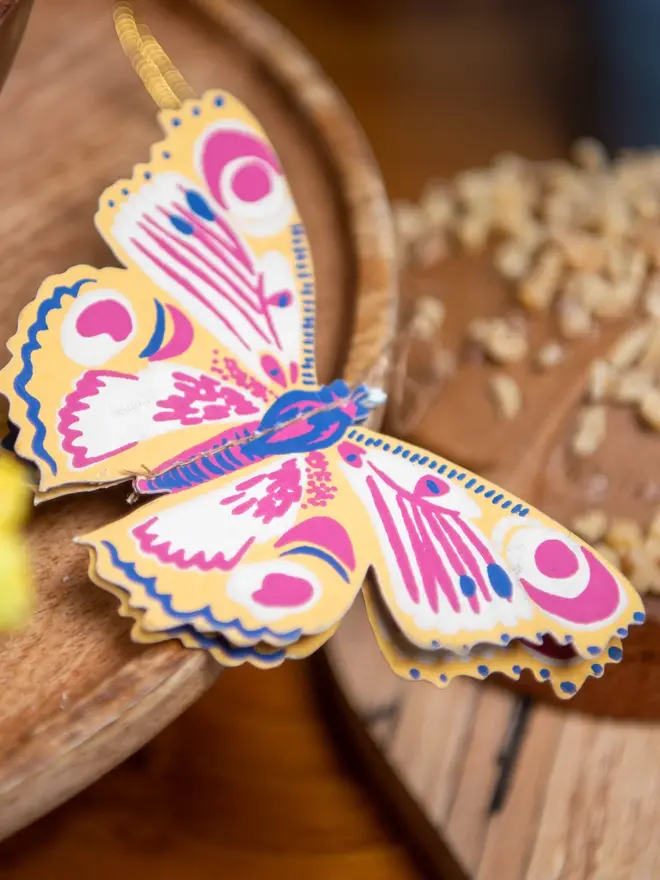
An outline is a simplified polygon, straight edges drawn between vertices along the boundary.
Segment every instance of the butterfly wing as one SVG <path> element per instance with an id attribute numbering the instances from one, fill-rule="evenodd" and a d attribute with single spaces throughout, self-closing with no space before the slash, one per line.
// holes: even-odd
<path id="1" fill-rule="evenodd" d="M 409 644 L 396 627 L 377 590 L 372 584 L 366 583 L 363 592 L 368 616 L 380 649 L 390 666 L 399 676 L 412 680 L 424 680 L 441 687 L 448 685 L 455 678 L 461 676 L 479 679 L 498 673 L 515 680 L 519 679 L 524 670 L 528 670 L 538 682 L 550 682 L 557 697 L 565 699 L 574 695 L 589 677 L 602 677 L 606 665 L 619 662 L 623 655 L 620 637 L 612 638 L 605 649 L 586 658 L 582 657 L 570 646 L 560 646 L 546 638 L 545 643 L 540 645 L 514 640 L 505 646 L 483 644 L 476 646 L 468 653 L 460 654 L 445 650 L 426 651 Z"/>
<path id="2" fill-rule="evenodd" d="M 316 385 L 313 351 L 314 303 L 313 276 L 306 237 L 276 153 L 257 122 L 235 98 L 215 92 L 161 117 L 167 138 L 153 147 L 150 163 L 135 167 L 132 179 L 119 181 L 102 195 L 95 223 L 124 268 L 75 267 L 43 282 L 36 299 L 21 314 L 18 331 L 9 344 L 12 359 L 0 375 L 0 388 L 10 401 L 10 419 L 19 429 L 15 451 L 38 465 L 41 472 L 40 493 L 61 492 L 63 487 L 119 481 L 131 473 L 150 471 L 214 445 L 231 442 L 252 428 L 283 389 Z"/>
<path id="3" fill-rule="evenodd" d="M 625 578 L 579 539 L 547 517 L 487 481 L 412 446 L 366 430 L 353 429 L 338 446 L 343 471 L 368 511 L 371 522 L 369 557 L 384 605 L 395 627 L 412 650 L 445 651 L 466 657 L 477 646 L 513 647 L 521 655 L 514 665 L 522 666 L 530 651 L 520 648 L 520 640 L 540 647 L 548 636 L 561 646 L 570 643 L 576 655 L 599 666 L 604 652 L 618 646 L 611 641 L 626 634 L 630 625 L 644 621 L 643 601 Z"/>
<path id="4" fill-rule="evenodd" d="M 237 647 L 254 647 L 262 653 L 286 647 L 290 656 L 304 656 L 325 640 L 350 606 L 363 581 L 367 565 L 354 540 L 368 525 L 368 520 L 339 469 L 333 470 L 325 454 L 318 451 L 273 457 L 246 468 L 237 475 L 225 475 L 213 483 L 194 487 L 179 495 L 163 495 L 120 520 L 78 540 L 92 550 L 92 578 L 102 586 L 112 585 L 125 593 L 129 607 L 136 612 L 142 632 L 174 634 L 181 626 L 192 627 L 202 638 L 221 636 Z"/>

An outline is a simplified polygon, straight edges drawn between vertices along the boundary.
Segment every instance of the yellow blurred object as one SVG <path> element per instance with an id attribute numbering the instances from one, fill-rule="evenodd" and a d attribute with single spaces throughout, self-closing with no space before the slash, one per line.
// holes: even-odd
<path id="1" fill-rule="evenodd" d="M 27 550 L 22 537 L 22 528 L 27 517 L 30 506 L 30 489 L 23 468 L 10 454 L 0 454 L 0 631 L 19 627 L 27 621 L 32 608 L 32 583 Z"/>

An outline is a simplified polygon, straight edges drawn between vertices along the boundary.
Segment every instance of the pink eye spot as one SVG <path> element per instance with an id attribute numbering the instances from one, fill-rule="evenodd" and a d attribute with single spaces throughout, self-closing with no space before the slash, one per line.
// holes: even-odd
<path id="1" fill-rule="evenodd" d="M 285 290 L 282 290 L 269 296 L 266 301 L 270 306 L 278 308 L 285 308 L 291 305 L 293 298 L 290 292 Z"/>
<path id="2" fill-rule="evenodd" d="M 285 374 L 277 360 L 270 354 L 262 355 L 261 362 L 261 367 L 271 380 L 275 382 L 284 388 L 287 386 L 287 382 Z"/>
<path id="3" fill-rule="evenodd" d="M 450 491 L 449 485 L 444 481 L 436 477 L 422 477 L 417 483 L 415 487 L 415 494 L 423 496 L 440 497 L 446 494 Z"/>
<path id="4" fill-rule="evenodd" d="M 231 185 L 235 195 L 244 202 L 256 202 L 267 196 L 271 190 L 270 178 L 267 170 L 261 163 L 253 160 L 248 162 L 239 169 L 233 177 Z"/>
<path id="5" fill-rule="evenodd" d="M 541 543 L 535 551 L 534 558 L 537 568 L 542 575 L 552 578 L 566 578 L 572 576 L 578 571 L 579 563 L 575 553 L 559 539 L 549 539 Z"/>
<path id="6" fill-rule="evenodd" d="M 281 573 L 276 572 L 266 575 L 259 590 L 252 594 L 252 600 L 265 607 L 277 607 L 292 608 L 302 606 L 313 598 L 314 592 L 312 585 L 305 579 Z"/>
<path id="7" fill-rule="evenodd" d="M 86 339 L 106 334 L 110 336 L 115 342 L 120 342 L 126 339 L 132 331 L 133 327 L 131 316 L 127 309 L 122 304 L 112 300 L 100 300 L 91 304 L 77 317 L 75 327 L 78 334 Z"/>
<path id="8" fill-rule="evenodd" d="M 365 450 L 359 446 L 350 442 L 344 441 L 338 445 L 338 452 L 344 461 L 351 466 L 357 468 L 361 467 L 363 463 L 362 459 L 365 454 Z"/>

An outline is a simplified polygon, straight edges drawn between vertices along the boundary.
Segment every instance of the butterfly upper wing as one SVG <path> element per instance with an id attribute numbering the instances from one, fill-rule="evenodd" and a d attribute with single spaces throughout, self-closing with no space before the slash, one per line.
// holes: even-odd
<path id="1" fill-rule="evenodd" d="M 238 646 L 252 646 L 262 642 L 277 646 L 292 646 L 305 636 L 324 638 L 350 606 L 362 583 L 367 565 L 355 536 L 362 535 L 369 522 L 338 468 L 333 470 L 326 455 L 319 451 L 274 457 L 178 495 L 164 495 L 118 521 L 80 539 L 94 553 L 93 579 L 103 585 L 109 582 L 127 593 L 131 607 L 142 610 L 141 625 L 146 631 L 167 631 L 183 625 L 193 626 L 201 635 L 221 634 Z M 304 642 L 293 649 L 304 655 Z"/>
<path id="2" fill-rule="evenodd" d="M 369 555 L 385 605 L 396 626 L 411 645 L 426 650 L 446 649 L 466 655 L 478 643 L 505 646 L 519 638 L 538 643 L 548 633 L 561 644 L 569 640 L 581 657 L 591 658 L 606 650 L 612 638 L 627 633 L 628 626 L 644 621 L 643 603 L 633 587 L 590 548 L 552 520 L 487 481 L 412 446 L 362 429 L 353 429 L 338 448 L 344 472 L 369 513 L 371 524 Z"/>
<path id="3" fill-rule="evenodd" d="M 168 137 L 153 147 L 151 163 L 135 167 L 132 179 L 119 181 L 102 195 L 96 225 L 125 268 L 76 267 L 44 281 L 35 300 L 22 311 L 18 331 L 8 345 L 14 357 L 0 375 L 0 389 L 10 399 L 10 420 L 20 428 L 15 451 L 40 466 L 42 494 L 85 483 L 106 483 L 198 453 L 201 448 L 226 442 L 252 429 L 275 398 L 286 388 L 316 385 L 313 354 L 314 289 L 306 237 L 276 154 L 257 123 L 238 101 L 220 93 L 212 93 L 160 118 Z"/>

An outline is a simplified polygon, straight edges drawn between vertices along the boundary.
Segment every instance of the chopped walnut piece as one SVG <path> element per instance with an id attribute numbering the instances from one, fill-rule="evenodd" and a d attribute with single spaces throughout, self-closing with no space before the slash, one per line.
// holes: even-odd
<path id="1" fill-rule="evenodd" d="M 413 261 L 418 268 L 423 270 L 431 268 L 441 262 L 449 253 L 449 245 L 447 237 L 441 232 L 431 230 L 417 240 L 412 247 Z"/>
<path id="2" fill-rule="evenodd" d="M 620 570 L 622 566 L 620 556 L 615 549 L 606 544 L 601 542 L 594 545 L 594 550 L 615 568 Z"/>
<path id="3" fill-rule="evenodd" d="M 454 220 L 455 212 L 455 204 L 447 183 L 443 181 L 431 180 L 425 186 L 420 199 L 419 206 L 423 217 L 427 225 L 433 230 L 446 230 Z"/>
<path id="4" fill-rule="evenodd" d="M 602 539 L 607 529 L 607 517 L 604 511 L 599 509 L 594 509 L 576 516 L 571 523 L 571 528 L 574 533 L 593 546 Z"/>
<path id="5" fill-rule="evenodd" d="M 475 213 L 466 214 L 462 216 L 457 220 L 455 232 L 459 242 L 468 252 L 479 252 L 485 247 L 491 230 L 491 219 L 489 213 Z"/>
<path id="6" fill-rule="evenodd" d="M 562 363 L 565 358 L 565 350 L 559 342 L 553 340 L 548 342 L 539 349 L 536 356 L 536 363 L 538 367 L 544 370 L 549 369 Z"/>
<path id="7" fill-rule="evenodd" d="M 455 177 L 454 182 L 455 191 L 462 202 L 473 205 L 476 204 L 483 204 L 490 201 L 492 193 L 492 172 L 488 169 L 473 169 L 462 171 Z"/>
<path id="8" fill-rule="evenodd" d="M 616 403 L 625 405 L 640 404 L 648 391 L 654 387 L 654 376 L 652 372 L 639 368 L 633 368 L 622 373 L 613 381 L 610 387 L 610 400 Z"/>
<path id="9" fill-rule="evenodd" d="M 583 305 L 569 298 L 562 298 L 559 307 L 558 314 L 559 328 L 562 335 L 565 339 L 574 339 L 588 335 L 592 329 L 593 325 L 590 313 Z"/>
<path id="10" fill-rule="evenodd" d="M 571 157 L 575 163 L 586 171 L 591 172 L 600 171 L 606 167 L 608 163 L 608 157 L 604 146 L 598 141 L 592 138 L 584 137 L 577 140 L 573 145 L 571 149 Z"/>
<path id="11" fill-rule="evenodd" d="M 643 547 L 641 546 L 630 551 L 625 557 L 623 568 L 635 588 L 642 593 L 647 592 L 656 593 L 660 593 L 660 566 L 648 557 Z"/>
<path id="12" fill-rule="evenodd" d="M 556 241 L 562 251 L 568 266 L 581 272 L 588 273 L 599 273 L 604 266 L 606 250 L 606 246 L 602 239 L 593 234 L 570 230 L 559 230 L 555 236 Z"/>
<path id="13" fill-rule="evenodd" d="M 649 280 L 644 290 L 643 299 L 644 311 L 651 318 L 656 319 L 660 319 L 660 274 L 656 272 Z"/>
<path id="14" fill-rule="evenodd" d="M 609 351 L 607 357 L 608 362 L 613 366 L 619 369 L 624 369 L 636 364 L 644 354 L 651 338 L 652 327 L 650 322 L 630 329 L 622 334 Z"/>
<path id="15" fill-rule="evenodd" d="M 604 303 L 611 299 L 613 292 L 611 283 L 600 276 L 592 273 L 583 273 L 579 272 L 571 276 L 564 290 L 564 298 L 577 303 L 587 311 L 597 313 Z"/>
<path id="16" fill-rule="evenodd" d="M 660 563 L 660 536 L 651 535 L 646 538 L 644 545 L 644 551 L 649 559 L 656 563 Z"/>
<path id="17" fill-rule="evenodd" d="M 588 390 L 588 396 L 591 402 L 595 403 L 604 400 L 608 395 L 613 384 L 616 373 L 615 368 L 607 362 L 601 359 L 596 359 L 591 364 L 589 369 Z"/>
<path id="18" fill-rule="evenodd" d="M 530 249 L 517 239 L 512 239 L 502 244 L 495 253 L 494 260 L 495 267 L 500 273 L 505 278 L 512 281 L 518 281 L 525 276 L 529 269 L 531 258 Z"/>
<path id="19" fill-rule="evenodd" d="M 508 420 L 512 419 L 519 413 L 522 406 L 522 394 L 519 386 L 513 377 L 503 373 L 498 373 L 489 378 L 489 383 L 491 392 L 499 415 Z"/>
<path id="20" fill-rule="evenodd" d="M 407 327 L 407 332 L 411 337 L 426 341 L 431 340 L 441 327 L 445 317 L 445 306 L 441 300 L 431 296 L 420 296 L 415 301 L 413 307 L 413 313 Z"/>
<path id="21" fill-rule="evenodd" d="M 534 312 L 548 310 L 557 292 L 564 267 L 564 259 L 558 248 L 548 247 L 541 254 L 536 264 L 528 276 L 522 280 L 518 288 L 518 299 L 523 306 L 530 311 Z"/>
<path id="22" fill-rule="evenodd" d="M 645 393 L 640 403 L 638 412 L 641 418 L 645 423 L 656 431 L 660 431 L 660 389 L 654 388 Z"/>
<path id="23" fill-rule="evenodd" d="M 639 361 L 639 366 L 658 372 L 660 369 L 660 320 L 654 319 L 651 325 L 650 338 L 648 345 L 643 355 Z"/>
<path id="24" fill-rule="evenodd" d="M 493 361 L 504 364 L 516 363 L 524 359 L 528 350 L 528 343 L 524 331 L 502 318 L 474 319 L 468 326 L 467 330 L 469 338 L 478 343 Z"/>
<path id="25" fill-rule="evenodd" d="M 402 200 L 393 203 L 392 207 L 395 227 L 397 235 L 406 242 L 412 243 L 419 235 L 424 234 L 425 228 L 424 217 L 418 206 L 410 201 Z"/>
<path id="26" fill-rule="evenodd" d="M 599 448 L 606 436 L 606 411 L 603 405 L 591 405 L 584 407 L 579 411 L 576 422 L 576 426 L 571 443 L 572 453 L 581 458 L 590 456 Z"/>
<path id="27" fill-rule="evenodd" d="M 605 540 L 608 545 L 612 547 L 622 556 L 627 555 L 631 550 L 642 547 L 644 538 L 641 526 L 636 520 L 625 518 L 617 518 L 612 520 L 605 534 Z"/>
<path id="28" fill-rule="evenodd" d="M 648 531 L 648 536 L 656 538 L 660 538 L 660 510 L 658 510 L 654 516 L 649 526 Z"/>

